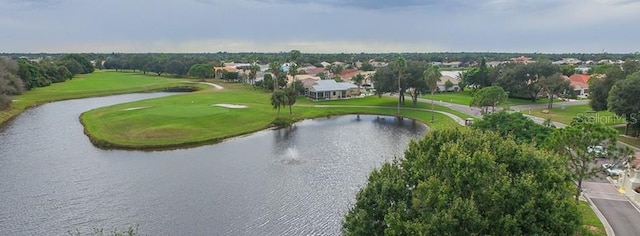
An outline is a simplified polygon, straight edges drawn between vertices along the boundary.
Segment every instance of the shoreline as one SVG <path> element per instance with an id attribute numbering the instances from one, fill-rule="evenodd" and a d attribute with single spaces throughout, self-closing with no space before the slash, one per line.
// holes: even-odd
<path id="1" fill-rule="evenodd" d="M 360 112 L 339 114 L 329 113 L 311 117 L 303 117 L 299 119 L 295 119 L 287 120 L 288 124 L 287 126 L 278 126 L 273 124 L 273 122 L 262 128 L 225 136 L 212 138 L 207 140 L 161 145 L 127 145 L 114 143 L 106 140 L 102 140 L 95 137 L 90 134 L 87 129 L 84 121 L 82 117 L 88 111 L 84 111 L 79 117 L 79 121 L 83 126 L 83 132 L 89 139 L 94 146 L 100 149 L 107 150 L 115 150 L 138 151 L 148 152 L 159 151 L 167 151 L 183 149 L 194 148 L 209 145 L 217 144 L 232 140 L 236 138 L 246 137 L 259 132 L 272 130 L 276 130 L 289 127 L 297 123 L 305 120 L 309 120 L 321 118 L 329 118 L 333 116 L 360 115 L 375 115 L 393 117 L 399 117 L 397 116 L 378 113 L 369 113 L 365 111 Z M 427 122 L 425 122 L 420 119 L 407 116 L 399 116 L 400 117 L 417 121 L 431 129 Z M 274 121 L 278 120 L 280 118 L 276 118 Z"/>

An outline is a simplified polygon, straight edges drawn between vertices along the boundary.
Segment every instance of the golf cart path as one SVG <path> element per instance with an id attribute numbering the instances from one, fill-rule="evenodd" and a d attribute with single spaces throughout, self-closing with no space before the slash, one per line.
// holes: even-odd
<path id="1" fill-rule="evenodd" d="M 221 90 L 225 88 L 221 86 L 213 83 L 207 82 L 200 82 L 186 81 L 182 81 L 185 83 L 194 83 L 206 85 L 213 87 L 219 90 Z"/>

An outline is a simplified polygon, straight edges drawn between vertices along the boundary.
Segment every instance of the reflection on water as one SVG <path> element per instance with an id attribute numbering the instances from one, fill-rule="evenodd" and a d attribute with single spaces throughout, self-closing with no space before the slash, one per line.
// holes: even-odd
<path id="1" fill-rule="evenodd" d="M 27 111 L 0 132 L 0 223 L 0 235 L 63 235 L 69 230 L 79 229 L 91 233 L 95 227 L 120 228 L 133 224 L 140 224 L 140 232 L 149 235 L 283 235 L 338 234 L 342 217 L 354 201 L 355 193 L 366 181 L 369 172 L 383 162 L 401 155 L 410 139 L 424 135 L 427 127 L 412 120 L 368 115 L 354 115 L 302 121 L 287 129 L 264 131 L 218 144 L 190 149 L 158 152 L 110 151 L 94 148 L 84 134 L 77 118 L 81 112 L 103 106 L 158 96 L 167 94 L 135 94 L 66 101 L 44 105 Z"/>

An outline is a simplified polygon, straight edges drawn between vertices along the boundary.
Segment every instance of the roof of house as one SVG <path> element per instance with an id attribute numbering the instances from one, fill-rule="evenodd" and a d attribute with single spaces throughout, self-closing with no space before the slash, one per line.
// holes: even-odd
<path id="1" fill-rule="evenodd" d="M 346 69 L 342 71 L 341 71 L 339 75 L 343 80 L 352 80 L 350 79 L 356 75 L 356 74 L 364 72 L 357 69 Z"/>
<path id="2" fill-rule="evenodd" d="M 214 67 L 214 71 L 222 70 L 226 70 L 228 72 L 239 72 L 237 71 L 239 70 L 234 67 L 228 66 L 224 66 L 226 67 Z"/>
<path id="3" fill-rule="evenodd" d="M 325 71 L 326 69 L 322 67 L 318 67 L 316 68 L 310 68 L 306 69 L 307 74 L 314 76 L 320 73 Z"/>
<path id="4" fill-rule="evenodd" d="M 575 82 L 581 83 L 588 84 L 589 78 L 590 80 L 590 75 L 586 74 L 574 74 L 569 77 L 570 81 Z"/>
<path id="5" fill-rule="evenodd" d="M 460 79 L 460 74 L 464 71 L 440 71 L 441 75 L 443 76 L 447 76 Z"/>
<path id="6" fill-rule="evenodd" d="M 460 80 L 460 79 L 446 75 L 442 75 L 444 76 L 440 77 L 440 81 L 437 82 L 437 84 L 441 86 L 445 84 L 447 82 L 445 81 L 450 81 L 455 85 L 459 84 Z"/>
<path id="7" fill-rule="evenodd" d="M 327 91 L 333 91 L 346 90 L 354 88 L 357 88 L 357 86 L 353 84 L 346 82 L 337 82 L 334 80 L 319 80 L 317 81 L 316 81 L 312 87 L 313 87 L 316 92 Z"/>
<path id="8" fill-rule="evenodd" d="M 299 80 L 303 83 L 303 87 L 305 88 L 309 88 L 313 86 L 316 82 L 320 80 L 320 78 L 316 77 L 309 77 Z"/>

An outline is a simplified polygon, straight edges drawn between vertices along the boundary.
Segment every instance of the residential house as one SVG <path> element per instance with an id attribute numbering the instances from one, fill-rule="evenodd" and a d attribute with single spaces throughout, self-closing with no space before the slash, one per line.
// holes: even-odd
<path id="1" fill-rule="evenodd" d="M 320 63 L 322 66 L 326 68 L 331 65 L 331 63 L 324 61 Z"/>
<path id="2" fill-rule="evenodd" d="M 516 63 L 528 64 L 529 63 L 534 63 L 535 61 L 531 60 L 533 59 L 528 57 L 522 56 L 515 58 L 511 58 L 511 62 Z"/>
<path id="3" fill-rule="evenodd" d="M 441 81 L 437 82 L 438 87 L 438 91 L 442 92 L 446 91 L 447 92 L 452 92 L 459 91 L 460 89 L 459 82 L 460 84 L 460 73 L 463 71 L 441 71 L 442 77 L 440 77 L 440 80 Z M 445 85 L 446 81 L 450 81 L 453 85 L 452 87 L 446 88 L 445 89 Z"/>
<path id="4" fill-rule="evenodd" d="M 570 84 L 574 89 L 576 95 L 580 97 L 587 97 L 589 92 L 588 79 L 589 81 L 590 75 L 586 74 L 574 74 L 569 77 Z"/>
<path id="5" fill-rule="evenodd" d="M 323 100 L 344 99 L 349 98 L 360 95 L 360 92 L 357 86 L 351 83 L 347 82 L 337 82 L 334 80 L 318 80 L 309 88 L 307 96 L 313 100 Z"/>
<path id="6" fill-rule="evenodd" d="M 319 74 L 320 73 L 325 72 L 326 69 L 323 67 L 316 67 L 312 68 L 306 68 L 305 70 L 308 75 L 315 76 Z"/>
<path id="7" fill-rule="evenodd" d="M 461 66 L 462 64 L 462 62 L 458 61 L 455 61 L 451 62 L 447 62 L 441 63 L 441 65 L 442 67 L 457 68 Z"/>
<path id="8" fill-rule="evenodd" d="M 214 73 L 214 78 L 222 79 L 224 71 L 237 73 L 240 71 L 234 67 L 236 66 L 224 66 L 222 67 L 213 67 Z"/>

